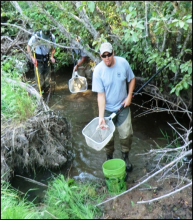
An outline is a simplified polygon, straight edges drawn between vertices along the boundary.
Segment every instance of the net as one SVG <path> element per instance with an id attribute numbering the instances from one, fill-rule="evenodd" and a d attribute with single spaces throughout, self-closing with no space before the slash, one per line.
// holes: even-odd
<path id="1" fill-rule="evenodd" d="M 82 92 L 87 90 L 87 81 L 85 77 L 77 76 L 69 80 L 69 89 L 71 93 L 73 93 Z"/>

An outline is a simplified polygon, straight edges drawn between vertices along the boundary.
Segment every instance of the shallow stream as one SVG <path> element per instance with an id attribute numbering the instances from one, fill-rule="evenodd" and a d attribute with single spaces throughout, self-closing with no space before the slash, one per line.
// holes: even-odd
<path id="1" fill-rule="evenodd" d="M 82 133 L 82 129 L 94 118 L 98 116 L 97 94 L 91 91 L 91 85 L 85 92 L 77 93 L 70 93 L 68 86 L 68 82 L 71 78 L 72 74 L 72 68 L 68 67 L 56 72 L 56 82 L 55 91 L 51 94 L 48 105 L 53 110 L 57 111 L 70 122 L 72 129 L 72 135 L 70 151 L 74 158 L 67 166 L 65 166 L 58 170 L 50 171 L 37 170 L 35 175 L 29 176 L 27 177 L 46 184 L 52 172 L 57 174 L 61 173 L 67 175 L 71 178 L 80 179 L 88 178 L 91 179 L 103 179 L 104 177 L 102 169 L 102 165 L 106 160 L 105 150 L 97 151 L 87 146 L 85 139 Z M 167 141 L 162 135 L 161 131 L 168 135 L 172 136 L 172 129 L 166 122 L 172 123 L 173 119 L 168 113 L 154 113 L 145 115 L 141 117 L 135 117 L 145 110 L 140 108 L 136 105 L 141 105 L 147 97 L 144 97 L 140 95 L 137 95 L 133 98 L 131 106 L 132 122 L 134 134 L 131 152 L 130 153 L 130 159 L 133 165 L 133 171 L 130 173 L 128 181 L 133 181 L 143 176 L 148 169 L 147 164 L 144 160 L 144 155 L 136 155 L 146 152 L 152 148 L 157 148 L 156 145 L 163 146 L 167 145 Z M 29 192 L 29 196 L 33 196 L 37 195 L 41 198 L 42 193 L 45 188 L 33 183 L 26 181 L 22 177 L 15 176 L 11 184 L 16 188 L 25 193 L 30 189 L 35 188 L 37 190 Z M 121 154 L 119 142 L 117 136 L 117 132 L 115 132 L 115 147 L 114 158 L 121 158 Z"/>

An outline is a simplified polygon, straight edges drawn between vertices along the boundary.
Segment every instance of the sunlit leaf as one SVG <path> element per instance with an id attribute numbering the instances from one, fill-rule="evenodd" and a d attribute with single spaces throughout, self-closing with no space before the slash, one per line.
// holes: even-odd
<path id="1" fill-rule="evenodd" d="M 122 26 L 128 26 L 128 23 L 125 21 L 123 21 L 121 22 Z"/>
<path id="2" fill-rule="evenodd" d="M 188 89 L 189 86 L 187 82 L 183 82 L 183 85 L 185 89 Z"/>
<path id="3" fill-rule="evenodd" d="M 131 199 L 131 203 L 132 207 L 134 207 L 134 203 Z"/>
<path id="4" fill-rule="evenodd" d="M 189 23 L 192 23 L 192 19 L 189 19 L 185 22 Z"/>
<path id="5" fill-rule="evenodd" d="M 137 34 L 134 32 L 132 35 L 132 39 L 135 43 L 138 39 Z"/>
<path id="6" fill-rule="evenodd" d="M 178 87 L 175 91 L 176 96 L 179 96 L 179 89 Z"/>
<path id="7" fill-rule="evenodd" d="M 140 24 L 136 24 L 138 25 L 136 27 L 141 29 L 145 29 L 144 25 Z"/>
<path id="8" fill-rule="evenodd" d="M 173 21 L 172 19 L 172 23 L 178 22 L 179 20 L 178 19 L 174 19 Z"/>
<path id="9" fill-rule="evenodd" d="M 132 14 L 131 13 L 126 16 L 126 21 L 130 22 L 129 21 L 130 19 Z"/>
<path id="10" fill-rule="evenodd" d="M 95 3 L 92 1 L 88 1 L 87 4 L 89 9 L 93 14 L 95 7 Z"/>
<path id="11" fill-rule="evenodd" d="M 191 74 L 192 72 L 192 67 L 188 67 L 188 74 Z"/>
<path id="12" fill-rule="evenodd" d="M 184 26 L 185 22 L 181 21 L 179 21 L 179 26 L 182 28 Z"/>

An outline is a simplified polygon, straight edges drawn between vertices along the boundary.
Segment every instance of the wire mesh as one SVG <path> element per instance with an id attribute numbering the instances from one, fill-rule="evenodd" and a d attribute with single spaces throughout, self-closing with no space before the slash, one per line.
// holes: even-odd
<path id="1" fill-rule="evenodd" d="M 85 137 L 87 145 L 96 150 L 100 150 L 109 142 L 113 135 L 114 130 L 115 132 L 115 127 L 112 121 L 107 118 L 106 117 L 105 122 L 108 127 L 107 129 L 100 129 L 102 128 L 96 129 L 98 125 L 99 117 L 95 118 L 86 126 L 85 127 L 82 131 L 82 133 Z"/>
<path id="2" fill-rule="evenodd" d="M 69 89 L 71 93 L 73 93 L 82 92 L 87 90 L 87 81 L 85 77 L 77 76 L 73 77 L 73 78 L 69 80 Z"/>
<path id="3" fill-rule="evenodd" d="M 105 122 L 108 127 L 109 128 L 103 129 L 102 130 L 99 126 L 98 128 L 98 118 L 97 118 L 93 120 L 92 123 L 89 124 L 87 128 L 85 128 L 84 133 L 85 134 L 89 137 L 94 141 L 98 143 L 100 143 L 104 141 L 114 130 L 113 127 L 114 129 L 114 125 L 111 120 L 106 120 Z"/>

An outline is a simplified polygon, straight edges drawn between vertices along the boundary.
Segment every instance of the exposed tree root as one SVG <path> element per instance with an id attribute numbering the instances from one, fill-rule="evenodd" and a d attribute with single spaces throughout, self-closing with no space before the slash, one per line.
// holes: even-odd
<path id="1" fill-rule="evenodd" d="M 57 114 L 52 111 L 41 111 L 36 115 L 29 119 L 24 123 L 12 128 L 9 126 L 3 129 L 1 136 L 1 178 L 7 181 L 11 178 L 16 170 L 21 174 L 25 171 L 25 172 L 29 172 L 37 167 L 50 168 L 55 168 L 60 166 L 66 163 L 68 154 L 67 153 L 67 143 L 70 138 L 71 132 L 70 127 L 66 119 L 57 115 Z"/>

